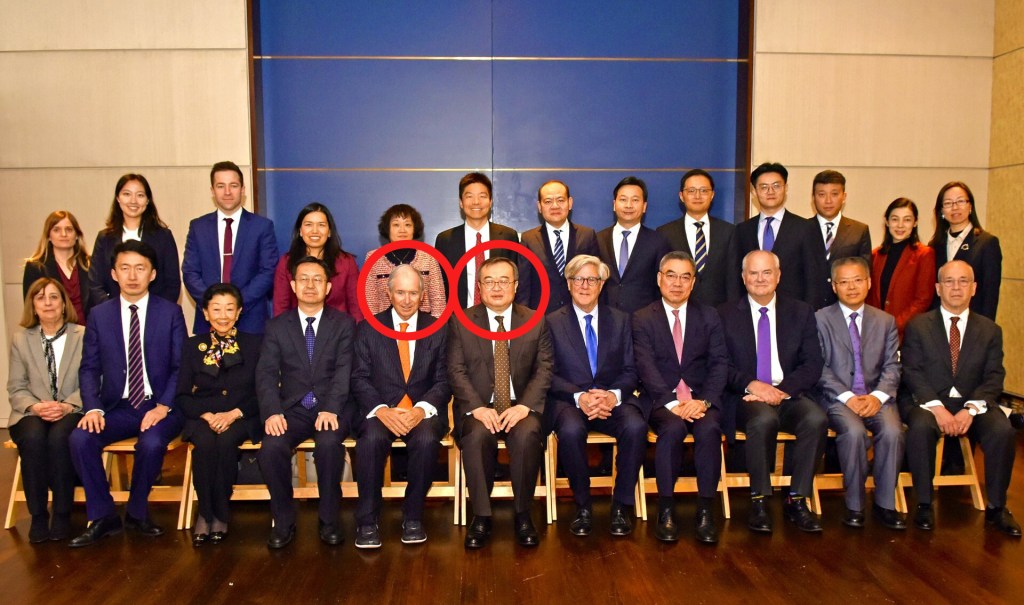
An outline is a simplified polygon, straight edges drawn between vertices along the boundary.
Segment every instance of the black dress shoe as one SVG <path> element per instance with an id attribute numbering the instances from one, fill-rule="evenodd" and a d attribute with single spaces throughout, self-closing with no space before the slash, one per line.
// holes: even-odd
<path id="1" fill-rule="evenodd" d="M 914 517 L 913 523 L 918 529 L 930 531 L 934 529 L 934 515 L 932 507 L 930 504 L 918 504 Z"/>
<path id="2" fill-rule="evenodd" d="M 210 534 L 206 533 L 193 533 L 191 543 L 192 541 L 192 546 L 197 548 L 211 541 L 210 538 Z"/>
<path id="3" fill-rule="evenodd" d="M 718 534 L 712 510 L 708 507 L 698 507 L 695 523 L 695 535 L 697 540 L 702 543 L 709 544 L 714 544 L 718 542 Z"/>
<path id="4" fill-rule="evenodd" d="M 577 510 L 576 516 L 570 525 L 570 532 L 577 536 L 586 536 L 590 534 L 592 530 L 592 510 L 586 507 L 582 507 Z"/>
<path id="5" fill-rule="evenodd" d="M 631 534 L 633 528 L 631 519 L 632 514 L 628 507 L 619 503 L 613 502 L 611 506 L 611 514 L 610 533 L 614 536 L 626 536 Z"/>
<path id="6" fill-rule="evenodd" d="M 801 531 L 810 532 L 822 532 L 822 527 L 817 516 L 810 512 L 807 506 L 806 498 L 787 498 L 784 507 L 784 513 L 786 518 L 797 526 Z"/>
<path id="7" fill-rule="evenodd" d="M 1020 525 L 1015 520 L 1010 512 L 1003 506 L 998 508 L 987 508 L 985 512 L 986 524 L 1012 537 L 1021 537 L 1022 533 Z"/>
<path id="8" fill-rule="evenodd" d="M 343 542 L 343 534 L 339 525 L 335 523 L 326 523 L 318 519 L 319 536 L 322 542 L 333 547 L 339 545 Z"/>
<path id="9" fill-rule="evenodd" d="M 419 544 L 427 541 L 427 535 L 423 527 L 422 521 L 416 520 L 405 520 L 402 524 L 403 533 L 400 541 L 404 544 Z"/>
<path id="10" fill-rule="evenodd" d="M 529 513 L 517 513 L 515 523 L 515 535 L 517 543 L 521 546 L 526 547 L 535 547 L 539 545 L 539 535 L 534 525 Z"/>
<path id="11" fill-rule="evenodd" d="M 355 546 L 360 549 L 375 549 L 380 548 L 382 543 L 378 526 L 375 524 L 358 525 L 356 533 Z"/>
<path id="12" fill-rule="evenodd" d="M 890 529 L 897 530 L 905 530 L 907 526 L 905 519 L 896 510 L 890 509 L 886 509 L 874 503 L 873 508 L 873 513 L 876 520 L 884 526 Z"/>
<path id="13" fill-rule="evenodd" d="M 658 522 L 655 531 L 655 537 L 659 540 L 665 542 L 677 542 L 679 536 L 678 527 L 675 522 L 670 507 L 659 511 Z"/>
<path id="14" fill-rule="evenodd" d="M 765 498 L 752 499 L 747 524 L 749 529 L 755 532 L 762 533 L 772 533 L 772 522 L 768 512 L 767 502 Z"/>
<path id="15" fill-rule="evenodd" d="M 209 536 L 209 540 L 211 544 L 221 544 L 226 538 L 229 533 L 225 530 L 223 531 L 214 531 L 210 532 Z"/>
<path id="16" fill-rule="evenodd" d="M 127 529 L 134 531 L 142 535 L 150 537 L 157 537 L 163 535 L 164 529 L 158 525 L 152 522 L 149 518 L 143 519 L 138 519 L 126 514 L 124 524 Z"/>
<path id="17" fill-rule="evenodd" d="M 863 512 L 850 509 L 847 509 L 846 514 L 842 520 L 843 524 L 849 527 L 859 529 L 863 528 L 865 524 L 865 516 Z"/>
<path id="18" fill-rule="evenodd" d="M 54 514 L 51 521 L 50 532 L 50 541 L 62 541 L 71 537 L 71 528 L 70 515 L 66 514 Z"/>
<path id="19" fill-rule="evenodd" d="M 281 549 L 288 545 L 294 538 L 296 531 L 295 525 L 293 524 L 285 528 L 280 528 L 279 526 L 275 526 L 271 531 L 271 535 L 267 542 L 268 547 L 272 549 Z"/>
<path id="20" fill-rule="evenodd" d="M 73 539 L 69 542 L 69 546 L 74 548 L 87 546 L 106 536 L 120 533 L 123 528 L 122 520 L 117 514 L 113 514 L 94 521 L 92 523 L 84 533 Z"/>
<path id="21" fill-rule="evenodd" d="M 486 545 L 491 533 L 491 517 L 474 516 L 470 525 L 467 531 L 464 544 L 466 549 L 479 549 Z"/>
<path id="22" fill-rule="evenodd" d="M 39 544 L 50 540 L 50 519 L 47 513 L 32 515 L 28 536 L 30 544 Z"/>

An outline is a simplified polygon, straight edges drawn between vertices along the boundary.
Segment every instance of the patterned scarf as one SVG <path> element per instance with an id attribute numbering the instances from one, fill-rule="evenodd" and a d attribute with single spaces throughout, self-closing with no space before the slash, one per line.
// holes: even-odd
<path id="1" fill-rule="evenodd" d="M 47 366 L 51 396 L 53 400 L 57 400 L 57 371 L 53 346 L 53 342 L 61 337 L 65 334 L 68 325 L 65 322 L 52 338 L 47 338 L 40 325 L 40 333 L 44 350 L 44 355 Z"/>
<path id="2" fill-rule="evenodd" d="M 239 347 L 236 340 L 237 332 L 237 328 L 233 327 L 225 337 L 218 337 L 217 333 L 211 329 L 211 341 L 208 349 L 203 360 L 205 366 L 229 367 L 236 362 L 235 357 L 239 351 Z M 203 350 L 203 345 L 200 345 L 200 350 Z"/>

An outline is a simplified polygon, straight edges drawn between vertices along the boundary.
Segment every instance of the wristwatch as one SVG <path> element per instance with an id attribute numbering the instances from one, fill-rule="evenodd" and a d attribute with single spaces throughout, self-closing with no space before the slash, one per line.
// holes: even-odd
<path id="1" fill-rule="evenodd" d="M 978 413 L 978 411 L 976 407 L 972 405 L 969 404 L 964 406 L 967 410 L 970 416 L 975 417 Z"/>
<path id="2" fill-rule="evenodd" d="M 711 402 L 705 399 L 706 400 L 701 400 L 701 401 L 705 407 L 706 410 L 711 408 L 712 407 Z"/>

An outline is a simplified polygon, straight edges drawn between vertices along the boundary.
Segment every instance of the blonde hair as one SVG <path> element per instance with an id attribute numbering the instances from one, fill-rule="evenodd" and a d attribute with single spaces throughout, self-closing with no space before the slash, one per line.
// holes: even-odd
<path id="1" fill-rule="evenodd" d="M 42 234 L 36 249 L 32 256 L 26 259 L 26 263 L 34 263 L 45 264 L 52 253 L 52 245 L 49 238 L 51 230 L 62 220 L 67 219 L 71 224 L 77 235 L 73 250 L 72 262 L 83 270 L 88 271 L 90 264 L 90 256 L 86 250 L 83 242 L 84 234 L 75 216 L 67 210 L 56 210 L 48 215 L 44 223 Z"/>

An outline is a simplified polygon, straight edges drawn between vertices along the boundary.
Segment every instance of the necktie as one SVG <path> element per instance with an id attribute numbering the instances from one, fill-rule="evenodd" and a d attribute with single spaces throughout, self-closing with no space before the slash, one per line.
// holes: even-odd
<path id="1" fill-rule="evenodd" d="M 702 273 L 706 265 L 707 257 L 707 248 L 706 237 L 702 229 L 704 222 L 700 221 L 695 223 L 696 228 L 695 251 L 695 260 L 697 272 Z"/>
<path id="2" fill-rule="evenodd" d="M 952 373 L 956 375 L 958 368 L 958 361 L 961 343 L 961 334 L 957 324 L 960 318 L 958 317 L 950 317 L 951 324 L 949 338 L 949 343 L 952 369 Z"/>
<path id="3" fill-rule="evenodd" d="M 619 260 L 618 265 L 618 270 L 620 274 L 620 278 L 624 274 L 628 261 L 629 252 L 628 241 L 628 237 L 631 231 L 625 230 L 622 233 L 622 238 L 620 246 Z"/>
<path id="4" fill-rule="evenodd" d="M 409 340 L 398 340 L 398 348 L 402 371 L 404 379 L 407 384 L 411 373 L 411 356 Z M 411 409 L 414 405 L 408 394 L 405 394 L 398 404 L 398 408 Z M 402 321 L 399 325 L 401 333 L 407 332 L 409 324 Z"/>
<path id="5" fill-rule="evenodd" d="M 834 222 L 826 222 L 826 233 L 824 247 L 825 245 L 826 257 L 827 260 L 830 256 L 830 249 L 834 239 L 834 230 L 833 232 Z"/>
<path id="6" fill-rule="evenodd" d="M 564 269 L 566 264 L 564 248 L 560 235 L 560 230 L 555 230 L 554 233 L 555 237 L 554 252 L 554 258 L 559 275 L 564 275 Z"/>
<path id="7" fill-rule="evenodd" d="M 137 410 L 145 400 L 145 392 L 143 358 L 140 323 L 137 304 L 128 306 L 131 312 L 129 330 L 129 347 L 128 352 L 129 366 L 128 370 L 129 388 L 129 404 Z"/>
<path id="8" fill-rule="evenodd" d="M 757 380 L 768 384 L 772 384 L 772 352 L 770 322 L 768 315 L 768 307 L 761 307 L 757 330 Z"/>
<path id="9" fill-rule="evenodd" d="M 312 364 L 315 340 L 315 333 L 313 327 L 315 317 L 306 317 L 307 325 L 305 329 L 305 340 L 307 355 L 310 362 Z M 313 408 L 317 402 L 313 391 L 309 391 L 303 398 L 301 404 L 308 410 Z"/>
<path id="10" fill-rule="evenodd" d="M 500 414 L 507 410 L 511 404 L 510 369 L 509 340 L 494 340 L 495 383 L 494 402 L 494 409 Z M 497 333 L 506 332 L 502 316 L 495 317 L 498 324 Z"/>
<path id="11" fill-rule="evenodd" d="M 475 275 L 479 277 L 480 267 L 485 262 L 484 252 L 478 252 L 475 257 Z M 473 305 L 480 304 L 481 298 L 479 279 L 476 279 L 474 285 L 474 294 Z M 482 242 L 482 233 L 476 233 L 476 245 L 480 245 Z"/>
<path id="12" fill-rule="evenodd" d="M 597 367 L 597 340 L 596 333 L 593 327 L 592 322 L 593 317 L 590 313 L 584 316 L 586 322 L 585 331 L 586 348 L 590 367 L 592 375 L 596 377 Z"/>
<path id="13" fill-rule="evenodd" d="M 671 311 L 674 316 L 674 321 L 672 329 L 673 339 L 677 358 L 680 364 L 682 363 L 683 351 L 683 333 L 678 308 Z M 689 401 L 693 397 L 690 389 L 681 376 L 675 390 L 678 402 Z"/>
<path id="14" fill-rule="evenodd" d="M 222 266 L 222 283 L 230 283 L 232 263 L 233 253 L 233 239 L 232 226 L 233 218 L 224 218 L 226 225 L 225 227 L 224 238 L 223 261 Z"/>
<path id="15" fill-rule="evenodd" d="M 856 395 L 863 395 L 867 394 L 864 377 L 860 334 L 856 322 L 858 315 L 857 311 L 850 313 L 849 332 L 853 349 L 854 359 L 854 373 L 851 390 Z"/>
<path id="16" fill-rule="evenodd" d="M 50 393 L 53 400 L 57 400 L 57 371 L 53 346 L 53 342 L 65 334 L 68 325 L 65 322 L 52 338 L 47 338 L 40 327 L 40 332 L 44 349 L 44 355 L 47 365 Z"/>
<path id="17" fill-rule="evenodd" d="M 775 217 L 766 217 L 764 231 L 762 241 L 762 250 L 768 251 L 772 251 L 775 241 L 775 235 L 771 224 Z"/>

